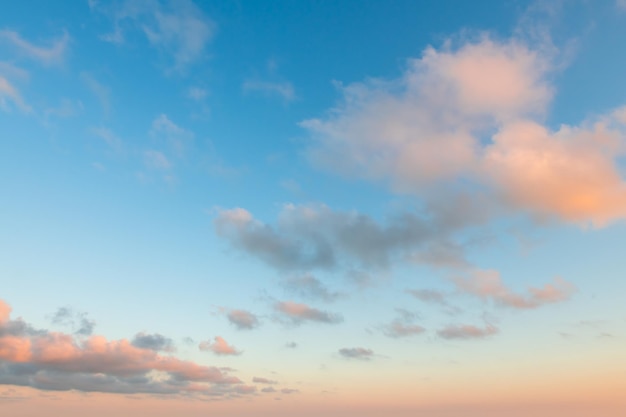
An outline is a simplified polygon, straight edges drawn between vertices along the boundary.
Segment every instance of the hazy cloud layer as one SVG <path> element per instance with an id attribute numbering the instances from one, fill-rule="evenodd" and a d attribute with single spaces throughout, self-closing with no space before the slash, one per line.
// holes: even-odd
<path id="1" fill-rule="evenodd" d="M 10 316 L 11 307 L 0 299 L 0 384 L 26 386 L 46 390 L 71 390 L 119 393 L 197 394 L 210 396 L 237 395 L 253 392 L 254 388 L 246 386 L 237 378 L 228 374 L 226 370 L 214 367 L 204 366 L 170 356 L 162 356 L 153 350 L 134 346 L 130 341 L 123 339 L 110 341 L 101 336 L 91 336 L 81 341 L 68 334 L 34 329 L 21 320 L 12 320 Z"/>

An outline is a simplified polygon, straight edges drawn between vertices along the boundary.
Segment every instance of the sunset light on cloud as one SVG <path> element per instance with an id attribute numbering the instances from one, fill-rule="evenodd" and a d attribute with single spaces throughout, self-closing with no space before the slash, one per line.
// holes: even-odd
<path id="1" fill-rule="evenodd" d="M 0 416 L 251 416 L 618 417 L 626 415 L 626 283 L 623 277 L 626 241 L 626 7 L 623 1 L 393 1 L 289 2 L 166 0 L 88 0 L 69 3 L 32 0 L 3 4 L 0 19 L 0 278 Z"/>

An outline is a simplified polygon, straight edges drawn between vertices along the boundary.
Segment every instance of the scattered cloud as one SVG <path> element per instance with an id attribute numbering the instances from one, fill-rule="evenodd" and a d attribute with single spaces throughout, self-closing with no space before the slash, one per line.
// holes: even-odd
<path id="1" fill-rule="evenodd" d="M 4 77 L 0 75 L 0 109 L 6 111 L 10 111 L 9 102 L 10 100 L 17 108 L 26 113 L 31 112 L 31 107 L 27 105 L 23 99 L 19 90 Z"/>
<path id="2" fill-rule="evenodd" d="M 216 31 L 216 24 L 198 7 L 191 0 L 184 0 L 163 3 L 157 0 L 140 2 L 127 0 L 118 5 L 113 6 L 109 3 L 103 4 L 93 1 L 92 10 L 105 14 L 112 18 L 114 25 L 113 31 L 100 37 L 105 41 L 122 45 L 125 41 L 125 33 L 132 30 L 141 32 L 152 46 L 172 57 L 174 63 L 173 70 L 182 71 L 187 67 L 205 56 L 206 47 L 213 37 Z"/>
<path id="3" fill-rule="evenodd" d="M 300 391 L 296 389 L 286 388 L 284 388 L 279 391 L 283 394 L 284 394 L 288 395 L 293 394 L 301 392 Z"/>
<path id="4" fill-rule="evenodd" d="M 155 140 L 163 142 L 169 146 L 174 154 L 179 157 L 183 155 L 194 139 L 194 133 L 179 126 L 170 120 L 167 115 L 161 114 L 152 122 L 150 134 Z"/>
<path id="5" fill-rule="evenodd" d="M 91 92 L 95 96 L 99 102 L 102 108 L 105 117 L 108 117 L 111 111 L 110 96 L 110 88 L 104 85 L 94 78 L 94 76 L 86 72 L 82 72 L 80 75 L 80 79 Z"/>
<path id="6" fill-rule="evenodd" d="M 360 347 L 353 348 L 343 348 L 338 351 L 341 356 L 348 359 L 369 360 L 374 356 L 374 352 L 372 350 Z"/>
<path id="7" fill-rule="evenodd" d="M 540 288 L 528 288 L 529 294 L 525 295 L 516 294 L 505 286 L 502 281 L 499 272 L 494 270 L 475 270 L 468 276 L 464 278 L 457 278 L 452 279 L 458 290 L 486 299 L 490 299 L 500 305 L 513 308 L 526 309 L 532 309 L 547 304 L 560 302 L 568 300 L 575 291 L 575 287 L 570 283 L 558 277 L 554 279 L 552 283 L 546 284 Z"/>
<path id="8" fill-rule="evenodd" d="M 313 308 L 305 304 L 288 301 L 274 303 L 274 309 L 290 322 L 292 324 L 301 324 L 307 321 L 318 322 L 322 323 L 335 324 L 343 321 L 342 316 Z"/>
<path id="9" fill-rule="evenodd" d="M 278 97 L 287 102 L 292 101 L 296 98 L 294 88 L 290 82 L 276 82 L 252 80 L 248 80 L 243 83 L 242 88 L 245 93 L 259 93 L 268 96 L 273 96 Z"/>
<path id="10" fill-rule="evenodd" d="M 423 327 L 414 323 L 418 317 L 416 314 L 402 309 L 398 309 L 399 317 L 383 327 L 383 333 L 387 336 L 393 338 L 403 338 L 418 335 L 424 333 L 426 329 Z"/>
<path id="11" fill-rule="evenodd" d="M 142 332 L 137 334 L 131 342 L 133 346 L 144 349 L 148 349 L 154 351 L 161 352 L 174 352 L 176 349 L 173 340 L 169 338 L 157 333 L 153 334 L 147 334 Z"/>
<path id="12" fill-rule="evenodd" d="M 91 129 L 91 133 L 98 137 L 113 151 L 117 153 L 122 152 L 124 148 L 124 144 L 121 138 L 118 137 L 114 132 L 109 129 L 105 127 L 97 127 Z"/>
<path id="13" fill-rule="evenodd" d="M 167 170 L 171 168 L 173 164 L 169 160 L 165 155 L 165 154 L 159 151 L 153 150 L 148 150 L 144 152 L 144 161 L 147 167 L 162 170 Z"/>
<path id="14" fill-rule="evenodd" d="M 626 11 L 626 0 L 616 0 L 616 4 L 617 8 L 623 11 Z"/>
<path id="15" fill-rule="evenodd" d="M 307 299 L 331 302 L 335 301 L 343 295 L 340 293 L 331 291 L 318 279 L 311 275 L 308 274 L 300 276 L 294 276 L 283 280 L 282 284 L 286 290 L 293 294 L 297 295 L 303 298 Z"/>
<path id="16" fill-rule="evenodd" d="M 187 93 L 187 97 L 193 100 L 198 101 L 203 101 L 208 95 L 208 91 L 205 89 L 198 87 L 190 87 Z"/>
<path id="17" fill-rule="evenodd" d="M 213 341 L 202 341 L 199 345 L 199 349 L 202 351 L 210 351 L 217 355 L 224 356 L 239 355 L 243 352 L 238 351 L 234 346 L 228 344 L 226 340 L 220 336 L 216 336 Z"/>
<path id="18" fill-rule="evenodd" d="M 229 322 L 234 325 L 237 329 L 242 330 L 251 330 L 258 327 L 260 324 L 258 317 L 254 314 L 248 311 L 244 310 L 233 309 L 227 311 L 226 316 Z"/>
<path id="19" fill-rule="evenodd" d="M 471 325 L 451 325 L 436 332 L 438 336 L 445 339 L 482 339 L 496 334 L 500 331 L 498 328 L 492 325 L 487 325 L 484 327 L 478 327 Z"/>
<path id="20" fill-rule="evenodd" d="M 40 390 L 98 392 L 125 394 L 145 393 L 220 396 L 245 394 L 255 391 L 223 369 L 201 365 L 169 356 L 162 356 L 153 350 L 137 347 L 126 339 L 108 340 L 101 336 L 91 336 L 80 341 L 68 334 L 35 329 L 20 319 L 10 319 L 11 307 L 0 299 L 0 384 L 32 387 Z M 63 321 L 69 316 L 70 312 L 61 310 L 56 316 Z"/>
<path id="21" fill-rule="evenodd" d="M 0 30 L 0 42 L 11 46 L 16 50 L 19 55 L 32 59 L 46 65 L 57 65 L 62 63 L 66 54 L 70 40 L 69 34 L 65 31 L 60 37 L 46 42 L 48 46 L 38 46 L 26 40 L 17 32 L 8 29 Z"/>

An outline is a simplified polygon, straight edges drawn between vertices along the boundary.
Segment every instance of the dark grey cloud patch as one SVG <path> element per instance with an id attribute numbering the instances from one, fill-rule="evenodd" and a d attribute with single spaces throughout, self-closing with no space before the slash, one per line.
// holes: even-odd
<path id="1" fill-rule="evenodd" d="M 147 349 L 155 351 L 172 352 L 176 351 L 175 345 L 173 340 L 162 335 L 157 333 L 153 334 L 147 334 L 142 332 L 135 335 L 134 339 L 132 341 L 132 345 L 140 348 Z"/>
<path id="2" fill-rule="evenodd" d="M 369 360 L 374 356 L 374 352 L 370 349 L 359 347 L 352 348 L 343 348 L 338 351 L 341 356 L 348 359 Z"/>

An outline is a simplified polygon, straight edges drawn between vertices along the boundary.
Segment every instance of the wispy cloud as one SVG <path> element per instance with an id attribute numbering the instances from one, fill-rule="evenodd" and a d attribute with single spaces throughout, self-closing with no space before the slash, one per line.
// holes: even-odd
<path id="1" fill-rule="evenodd" d="M 176 124 L 165 114 L 162 114 L 153 120 L 151 125 L 150 134 L 155 140 L 163 142 L 169 146 L 174 154 L 179 157 L 183 155 L 194 139 L 194 133 Z"/>
<path id="2" fill-rule="evenodd" d="M 177 71 L 183 71 L 191 64 L 201 59 L 204 55 L 206 47 L 213 37 L 216 31 L 216 24 L 197 6 L 191 0 L 182 0 L 174 2 L 163 3 L 157 0 L 139 2 L 128 0 L 114 6 L 93 1 L 92 10 L 106 14 L 112 18 L 114 26 L 112 32 L 101 36 L 103 40 L 122 45 L 125 41 L 125 33 L 130 30 L 142 32 L 152 46 L 172 57 L 174 62 L 173 69 Z"/>
<path id="3" fill-rule="evenodd" d="M 438 331 L 437 335 L 444 339 L 482 339 L 496 334 L 500 331 L 498 328 L 492 325 L 487 325 L 484 327 L 479 327 L 471 325 L 451 325 Z"/>
<path id="4" fill-rule="evenodd" d="M 317 322 L 331 324 L 335 324 L 343 321 L 342 316 L 325 311 L 313 308 L 305 304 L 292 302 L 292 301 L 275 302 L 274 309 L 290 322 L 292 324 L 301 324 L 308 321 L 311 322 Z"/>
<path id="5" fill-rule="evenodd" d="M 242 353 L 233 346 L 229 344 L 225 339 L 219 336 L 215 336 L 213 341 L 202 341 L 199 345 L 199 349 L 202 351 L 208 351 L 212 352 L 217 355 L 224 356 L 240 355 Z"/>
<path id="6" fill-rule="evenodd" d="M 165 155 L 165 154 L 160 151 L 154 150 L 148 150 L 144 152 L 144 161 L 147 167 L 162 170 L 167 170 L 171 168 L 172 164 L 169 159 Z"/>
<path id="7" fill-rule="evenodd" d="M 69 34 L 65 31 L 60 37 L 46 42 L 48 46 L 38 46 L 26 40 L 17 32 L 8 29 L 0 30 L 0 42 L 11 45 L 16 50 L 18 54 L 37 61 L 45 65 L 57 65 L 63 62 L 70 40 Z"/>
<path id="8" fill-rule="evenodd" d="M 88 336 L 92 334 L 95 327 L 95 321 L 88 318 L 87 313 L 83 312 L 78 312 L 70 307 L 60 307 L 51 317 L 50 319 L 53 324 L 68 326 L 73 329 L 74 335 L 84 336 Z"/>
<path id="9" fill-rule="evenodd" d="M 416 314 L 402 309 L 398 309 L 399 317 L 389 323 L 382 328 L 385 335 L 392 338 L 402 338 L 414 336 L 424 333 L 427 329 L 415 323 L 418 317 Z"/>
<path id="10" fill-rule="evenodd" d="M 253 383 L 266 384 L 277 384 L 277 381 L 261 377 L 253 377 Z"/>
<path id="11" fill-rule="evenodd" d="M 540 288 L 528 288 L 528 295 L 521 295 L 512 291 L 505 286 L 502 281 L 499 272 L 494 270 L 476 270 L 466 277 L 455 278 L 453 281 L 459 290 L 466 293 L 472 294 L 485 299 L 490 299 L 498 304 L 512 308 L 527 309 L 532 309 L 547 304 L 560 302 L 568 300 L 575 291 L 575 287 L 570 283 L 558 277 L 554 279 L 552 283 L 549 283 Z"/>
<path id="12" fill-rule="evenodd" d="M 331 291 L 318 279 L 311 275 L 307 274 L 305 275 L 290 277 L 282 281 L 282 284 L 286 290 L 305 299 L 318 300 L 320 301 L 331 302 L 335 301 L 343 295 L 338 292 Z"/>
<path id="13" fill-rule="evenodd" d="M 91 132 L 98 137 L 113 151 L 117 153 L 122 152 L 124 147 L 124 144 L 121 138 L 120 138 L 112 131 L 108 128 L 104 127 L 91 128 Z"/>
<path id="14" fill-rule="evenodd" d="M 88 73 L 84 72 L 80 74 L 81 80 L 85 85 L 95 96 L 99 102 L 102 108 L 105 118 L 109 116 L 111 111 L 110 96 L 110 88 L 104 85 L 94 78 L 94 76 Z"/>
<path id="15" fill-rule="evenodd" d="M 242 88 L 245 93 L 259 93 L 268 96 L 274 96 L 282 99 L 287 102 L 292 101 L 296 98 L 294 87 L 290 82 L 276 82 L 252 80 L 248 80 L 243 83 Z"/>
<path id="16" fill-rule="evenodd" d="M 0 109 L 6 111 L 10 111 L 9 102 L 10 101 L 19 109 L 24 112 L 31 112 L 31 107 L 26 104 L 21 95 L 18 89 L 5 78 L 2 76 L 0 76 Z"/>

